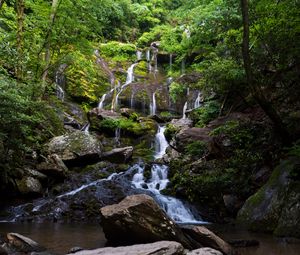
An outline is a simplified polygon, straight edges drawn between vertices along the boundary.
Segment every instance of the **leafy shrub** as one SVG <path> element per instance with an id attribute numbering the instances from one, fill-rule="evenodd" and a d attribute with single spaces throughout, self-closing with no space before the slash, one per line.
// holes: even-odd
<path id="1" fill-rule="evenodd" d="M 209 123 L 211 121 L 216 118 L 219 114 L 220 104 L 216 101 L 210 101 L 206 103 L 205 103 L 203 107 L 198 108 L 193 111 L 190 115 L 191 118 L 195 124 L 196 127 L 203 127 Z"/>
<path id="2" fill-rule="evenodd" d="M 175 135 L 179 130 L 179 128 L 172 124 L 168 123 L 166 126 L 166 128 L 164 132 L 164 134 L 167 140 L 170 141 Z"/>
<path id="3" fill-rule="evenodd" d="M 186 87 L 182 84 L 178 83 L 174 81 L 170 85 L 170 96 L 173 102 L 176 102 L 178 97 L 180 97 L 184 95 L 186 90 Z"/>
<path id="4" fill-rule="evenodd" d="M 205 143 L 201 141 L 195 141 L 188 144 L 185 149 L 185 153 L 194 157 L 200 158 L 207 152 L 207 148 Z"/>
<path id="5" fill-rule="evenodd" d="M 134 61 L 136 57 L 136 46 L 133 44 L 129 44 L 121 43 L 116 41 L 112 41 L 105 44 L 101 44 L 100 47 L 100 55 L 111 59 L 114 61 Z"/>

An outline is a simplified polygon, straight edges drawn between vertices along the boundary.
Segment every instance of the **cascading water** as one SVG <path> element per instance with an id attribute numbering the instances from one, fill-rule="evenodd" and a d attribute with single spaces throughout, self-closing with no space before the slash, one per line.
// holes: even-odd
<path id="1" fill-rule="evenodd" d="M 147 62 L 150 62 L 151 59 L 150 52 L 149 48 L 146 52 L 146 58 Z"/>
<path id="2" fill-rule="evenodd" d="M 121 129 L 120 128 L 116 128 L 115 131 L 115 138 L 114 139 L 116 146 L 119 146 L 120 144 L 121 133 Z"/>
<path id="3" fill-rule="evenodd" d="M 115 100 L 115 104 L 114 109 L 117 109 L 118 105 L 118 99 L 120 95 L 123 91 L 123 90 L 127 85 L 131 84 L 134 80 L 134 67 L 139 63 L 135 63 L 133 64 L 128 68 L 127 72 L 127 76 L 125 84 L 122 85 L 120 90 L 116 96 Z"/>
<path id="4" fill-rule="evenodd" d="M 103 96 L 102 96 L 98 106 L 98 109 L 103 109 L 104 105 L 104 102 L 107 94 L 103 94 Z"/>
<path id="5" fill-rule="evenodd" d="M 194 104 L 194 108 L 199 108 L 201 105 L 201 97 L 202 95 L 200 91 L 199 92 L 196 99 Z"/>
<path id="6" fill-rule="evenodd" d="M 86 132 L 84 133 L 89 133 L 90 123 L 89 122 L 87 123 L 82 127 L 81 131 Z"/>
<path id="7" fill-rule="evenodd" d="M 199 224 L 204 222 L 196 220 L 190 209 L 185 206 L 182 201 L 173 197 L 162 195 L 160 192 L 166 188 L 169 182 L 168 177 L 168 168 L 166 165 L 162 165 L 154 164 L 151 169 L 151 177 L 149 181 L 146 181 L 144 175 L 144 166 L 138 165 L 133 166 L 133 170 L 137 173 L 133 176 L 132 183 L 135 188 L 150 191 L 156 200 L 170 217 L 177 223 L 188 223 Z M 155 141 L 155 146 L 156 150 L 155 155 L 155 159 L 160 159 L 165 153 L 168 144 L 164 136 L 165 127 L 163 126 L 158 129 Z"/>
<path id="8" fill-rule="evenodd" d="M 155 139 L 155 153 L 154 157 L 155 159 L 159 159 L 162 158 L 165 153 L 168 146 L 169 146 L 164 134 L 164 132 L 166 128 L 165 126 L 159 126 L 158 131 L 156 134 Z"/>
<path id="9" fill-rule="evenodd" d="M 156 93 L 155 91 L 152 95 L 152 102 L 150 104 L 150 115 L 155 115 L 156 113 Z"/>
<path id="10" fill-rule="evenodd" d="M 62 81 L 62 77 L 61 79 L 62 73 L 61 75 L 60 67 L 58 71 L 56 71 L 55 76 L 56 93 L 57 98 L 61 100 L 62 101 L 64 101 L 65 93 L 62 87 L 61 88 Z"/>
<path id="11" fill-rule="evenodd" d="M 136 53 L 137 59 L 138 61 L 142 59 L 143 55 L 144 54 L 140 51 L 137 51 Z"/>
<path id="12" fill-rule="evenodd" d="M 183 115 L 182 119 L 186 119 L 186 113 L 188 105 L 188 102 L 185 102 L 183 109 Z"/>

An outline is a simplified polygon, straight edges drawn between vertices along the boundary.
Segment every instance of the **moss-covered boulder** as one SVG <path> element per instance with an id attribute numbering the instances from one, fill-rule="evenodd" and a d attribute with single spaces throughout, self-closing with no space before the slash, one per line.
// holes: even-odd
<path id="1" fill-rule="evenodd" d="M 41 195 L 42 193 L 42 186 L 39 180 L 35 178 L 26 176 L 28 177 L 24 177 L 20 180 L 16 180 L 17 187 L 19 191 L 22 195 Z"/>
<path id="2" fill-rule="evenodd" d="M 272 232 L 279 236 L 287 236 L 300 237 L 300 184 L 299 180 L 293 179 L 292 174 L 296 168 L 299 172 L 300 164 L 300 159 L 295 157 L 282 161 L 280 165 L 276 167 L 267 183 L 256 193 L 247 200 L 238 214 L 238 222 L 246 225 L 250 229 L 256 231 L 265 231 Z"/>
<path id="3" fill-rule="evenodd" d="M 57 154 L 64 162 L 68 166 L 80 165 L 84 165 L 91 164 L 96 162 L 100 159 L 102 152 L 102 145 L 95 135 L 80 131 L 75 131 L 75 132 L 61 136 L 55 137 L 46 145 L 46 151 L 48 155 Z"/>

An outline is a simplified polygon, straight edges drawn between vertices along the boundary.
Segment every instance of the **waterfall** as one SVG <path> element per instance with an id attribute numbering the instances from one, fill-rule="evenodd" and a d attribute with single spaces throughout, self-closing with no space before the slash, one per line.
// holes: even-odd
<path id="1" fill-rule="evenodd" d="M 134 101 L 134 94 L 132 91 L 131 95 L 130 104 L 130 108 L 134 109 L 134 104 L 135 106 Z"/>
<path id="2" fill-rule="evenodd" d="M 115 138 L 114 139 L 116 146 L 119 146 L 120 144 L 121 133 L 121 129 L 120 128 L 116 128 L 115 131 Z"/>
<path id="3" fill-rule="evenodd" d="M 127 76 L 125 84 L 122 85 L 120 90 L 117 94 L 115 100 L 115 104 L 114 109 L 117 109 L 118 105 L 118 99 L 120 95 L 123 91 L 123 90 L 127 85 L 131 84 L 134 80 L 134 67 L 139 63 L 135 63 L 133 64 L 128 68 L 127 72 Z"/>
<path id="4" fill-rule="evenodd" d="M 99 103 L 98 108 L 99 109 L 103 109 L 104 105 L 104 101 L 106 97 L 107 94 L 103 94 Z"/>
<path id="5" fill-rule="evenodd" d="M 151 171 L 151 176 L 150 180 L 146 181 L 144 174 L 144 167 L 137 164 L 131 168 L 136 171 L 136 172 L 132 179 L 132 183 L 135 188 L 142 190 L 146 190 L 151 192 L 154 197 L 164 210 L 175 222 L 180 223 L 195 223 L 193 224 L 205 223 L 202 221 L 198 221 L 194 216 L 189 208 L 184 205 L 182 201 L 173 197 L 162 195 L 160 192 L 166 188 L 169 182 L 168 175 L 168 167 L 164 165 L 153 164 Z M 165 126 L 159 126 L 159 128 L 155 138 L 156 149 L 155 154 L 156 159 L 162 158 L 165 153 L 168 144 L 164 135 Z"/>
<path id="6" fill-rule="evenodd" d="M 186 114 L 188 104 L 187 106 L 187 104 L 189 103 L 185 102 L 183 109 L 183 115 L 182 119 L 186 119 Z"/>
<path id="7" fill-rule="evenodd" d="M 137 58 L 137 62 L 138 61 L 142 59 L 143 53 L 142 52 L 138 50 L 136 53 Z"/>
<path id="8" fill-rule="evenodd" d="M 150 180 L 146 181 L 144 174 L 144 167 L 137 165 L 133 166 L 136 173 L 133 177 L 132 182 L 133 186 L 138 189 L 147 191 L 152 193 L 155 199 L 162 208 L 176 223 L 195 224 L 206 223 L 201 220 L 197 220 L 189 208 L 183 204 L 183 202 L 176 198 L 168 196 L 162 195 L 160 192 L 166 188 L 169 182 L 168 175 L 168 168 L 166 165 L 162 165 L 154 164 L 151 169 L 151 176 Z"/>
<path id="9" fill-rule="evenodd" d="M 89 133 L 90 124 L 88 121 L 81 129 L 81 131 L 86 132 L 84 133 Z"/>
<path id="10" fill-rule="evenodd" d="M 56 95 L 58 99 L 61 99 L 59 100 L 64 101 L 65 93 L 62 87 L 61 86 L 63 83 L 62 72 L 60 69 L 63 67 L 60 67 L 65 65 L 61 65 L 57 71 L 56 70 L 55 77 L 56 94 Z"/>
<path id="11" fill-rule="evenodd" d="M 169 71 L 172 72 L 173 59 L 173 55 L 171 53 L 169 56 Z"/>
<path id="12" fill-rule="evenodd" d="M 169 145 L 165 137 L 164 132 L 166 128 L 165 126 L 159 126 L 158 131 L 156 134 L 155 139 L 155 153 L 154 157 L 155 159 L 159 159 L 162 158 L 165 153 L 167 148 Z"/>
<path id="13" fill-rule="evenodd" d="M 155 115 L 156 113 L 156 93 L 155 91 L 152 95 L 152 103 L 150 103 L 150 115 Z"/>
<path id="14" fill-rule="evenodd" d="M 201 97 L 202 95 L 200 91 L 199 91 L 196 99 L 194 104 L 194 108 L 199 108 L 201 105 Z"/>
<path id="15" fill-rule="evenodd" d="M 146 52 L 146 58 L 147 62 L 150 62 L 151 58 L 150 51 L 149 48 Z"/>
<path id="16" fill-rule="evenodd" d="M 158 62 L 157 58 L 158 50 L 157 49 L 153 51 L 153 55 L 154 67 L 154 71 L 155 73 L 158 72 Z"/>

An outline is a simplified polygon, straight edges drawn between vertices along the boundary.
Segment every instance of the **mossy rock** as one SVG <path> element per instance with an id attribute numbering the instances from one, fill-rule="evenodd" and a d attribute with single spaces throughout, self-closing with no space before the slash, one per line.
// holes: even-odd
<path id="1" fill-rule="evenodd" d="M 280 165 L 275 168 L 268 182 L 252 196 L 247 200 L 238 214 L 238 223 L 246 225 L 250 229 L 255 231 L 272 232 L 278 235 L 300 237 L 300 222 L 299 218 L 300 212 L 300 196 L 299 181 L 291 179 L 290 175 L 295 166 L 299 166 L 300 159 L 295 157 L 282 161 Z"/>

